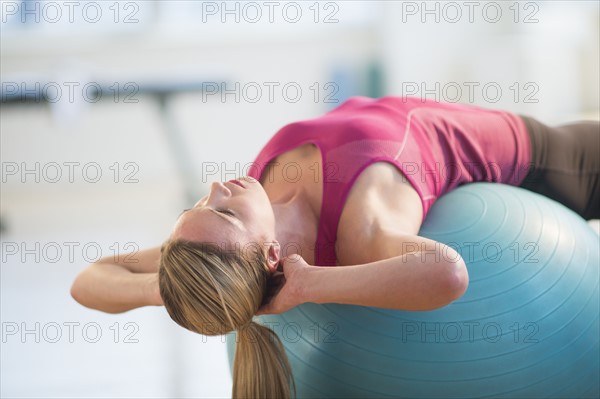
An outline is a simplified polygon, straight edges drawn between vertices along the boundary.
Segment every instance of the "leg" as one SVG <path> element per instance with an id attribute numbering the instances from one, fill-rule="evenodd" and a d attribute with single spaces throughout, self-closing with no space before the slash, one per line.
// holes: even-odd
<path id="1" fill-rule="evenodd" d="M 541 194 L 557 201 L 570 208 L 586 219 L 595 219 L 600 218 L 600 126 L 599 122 L 582 122 L 556 127 L 549 127 L 529 117 L 521 116 L 527 127 L 532 147 L 532 164 L 526 177 L 521 186 L 527 189 Z"/>

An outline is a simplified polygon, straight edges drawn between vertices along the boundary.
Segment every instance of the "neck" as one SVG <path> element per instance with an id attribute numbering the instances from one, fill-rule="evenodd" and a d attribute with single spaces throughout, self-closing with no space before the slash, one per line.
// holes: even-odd
<path id="1" fill-rule="evenodd" d="M 276 237 L 283 251 L 282 256 L 288 256 L 294 253 L 301 255 L 305 260 L 310 261 L 314 260 L 314 255 L 313 250 L 316 240 L 317 225 L 316 218 L 305 194 L 302 190 L 298 190 L 286 198 L 279 199 L 272 203 L 275 219 L 275 231 Z"/>

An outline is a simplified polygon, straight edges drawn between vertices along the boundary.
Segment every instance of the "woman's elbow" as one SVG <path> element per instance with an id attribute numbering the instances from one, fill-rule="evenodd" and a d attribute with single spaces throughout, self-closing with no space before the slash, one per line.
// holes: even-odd
<path id="1" fill-rule="evenodd" d="M 457 252 L 455 257 L 451 260 L 449 260 L 445 266 L 445 273 L 443 273 L 443 291 L 447 294 L 448 304 L 459 298 L 466 292 L 469 284 L 469 276 L 466 264 L 461 256 Z"/>
<path id="2" fill-rule="evenodd" d="M 87 274 L 87 270 L 84 270 L 76 277 L 71 286 L 70 291 L 70 295 L 76 302 L 85 307 L 93 309 L 98 309 L 94 305 L 90 291 L 90 282 Z"/>
<path id="3" fill-rule="evenodd" d="M 70 294 L 73 299 L 80 304 L 86 306 L 85 293 L 85 289 L 81 274 L 79 274 L 74 281 L 71 286 L 70 290 Z"/>

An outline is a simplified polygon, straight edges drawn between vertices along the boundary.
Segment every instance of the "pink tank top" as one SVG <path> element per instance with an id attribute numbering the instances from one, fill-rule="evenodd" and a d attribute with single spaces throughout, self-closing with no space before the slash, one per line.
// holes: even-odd
<path id="1" fill-rule="evenodd" d="M 322 157 L 323 179 L 323 197 L 315 249 L 315 264 L 322 266 L 337 265 L 335 249 L 338 224 L 345 201 L 353 184 L 363 170 L 375 162 L 389 162 L 401 170 L 420 196 L 424 218 L 437 198 L 460 185 L 472 182 L 497 182 L 518 186 L 526 176 L 530 161 L 530 144 L 526 126 L 516 114 L 470 106 L 423 101 L 418 98 L 385 97 L 378 99 L 354 97 L 319 118 L 292 123 L 279 130 L 259 153 L 248 174 L 259 180 L 266 165 L 279 155 L 303 144 L 312 143 L 320 149 Z M 287 175 L 296 178 L 297 168 L 287 164 Z"/>

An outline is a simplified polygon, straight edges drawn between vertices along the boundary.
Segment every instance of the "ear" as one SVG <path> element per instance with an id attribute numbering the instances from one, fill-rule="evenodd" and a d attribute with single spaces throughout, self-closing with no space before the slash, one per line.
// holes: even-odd
<path id="1" fill-rule="evenodd" d="M 280 245 L 276 240 L 268 244 L 267 255 L 267 264 L 269 269 L 271 273 L 274 273 L 277 269 L 280 262 Z"/>

